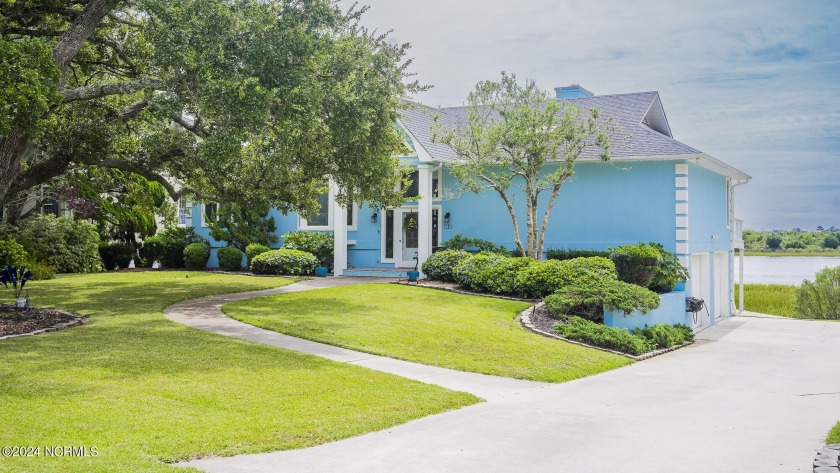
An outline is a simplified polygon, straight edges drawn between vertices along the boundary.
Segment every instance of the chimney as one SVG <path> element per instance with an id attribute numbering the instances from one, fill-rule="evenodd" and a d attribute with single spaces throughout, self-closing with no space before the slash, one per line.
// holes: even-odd
<path id="1" fill-rule="evenodd" d="M 555 87 L 556 97 L 558 100 L 579 98 L 584 98 L 593 97 L 594 95 L 592 92 L 584 88 L 578 84 L 573 84 L 569 86 Z"/>

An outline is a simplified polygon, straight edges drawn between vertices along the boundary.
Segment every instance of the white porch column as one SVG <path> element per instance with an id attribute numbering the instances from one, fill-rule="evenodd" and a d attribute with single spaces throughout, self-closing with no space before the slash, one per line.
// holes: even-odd
<path id="1" fill-rule="evenodd" d="M 421 198 L 418 202 L 418 270 L 423 263 L 432 253 L 432 232 L 433 188 L 432 165 L 426 164 L 421 164 L 418 166 L 419 174 L 419 194 Z"/>
<path id="2" fill-rule="evenodd" d="M 338 192 L 338 188 L 332 183 L 331 192 L 331 207 L 330 216 L 333 224 L 334 238 L 334 253 L 333 272 L 334 276 L 342 276 L 348 265 L 347 260 L 347 243 L 348 239 L 347 234 L 347 211 L 336 201 L 334 197 Z"/>
<path id="3" fill-rule="evenodd" d="M 739 250 L 739 308 L 742 313 L 744 310 L 744 299 L 745 295 L 744 280 L 744 253 L 745 249 L 743 248 Z"/>

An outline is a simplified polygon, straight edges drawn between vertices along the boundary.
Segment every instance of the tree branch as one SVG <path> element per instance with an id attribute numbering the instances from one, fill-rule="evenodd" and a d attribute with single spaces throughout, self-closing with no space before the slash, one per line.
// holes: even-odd
<path id="1" fill-rule="evenodd" d="M 90 100 L 111 95 L 124 95 L 131 94 L 153 87 L 158 86 L 162 83 L 157 79 L 143 79 L 143 80 L 114 83 L 99 84 L 69 89 L 64 89 L 59 91 L 63 97 L 61 102 L 65 104 L 79 101 Z"/>
<path id="2" fill-rule="evenodd" d="M 82 10 L 78 16 L 73 20 L 70 26 L 62 35 L 53 50 L 53 58 L 56 63 L 63 74 L 70 62 L 75 56 L 81 48 L 84 43 L 93 33 L 99 24 L 108 13 L 110 13 L 119 2 L 118 0 L 91 0 Z"/>
<path id="3" fill-rule="evenodd" d="M 128 106 L 124 111 L 119 114 L 114 115 L 109 118 L 111 122 L 122 121 L 130 119 L 135 117 L 144 109 L 149 105 L 148 101 L 144 99 L 136 102 Z"/>

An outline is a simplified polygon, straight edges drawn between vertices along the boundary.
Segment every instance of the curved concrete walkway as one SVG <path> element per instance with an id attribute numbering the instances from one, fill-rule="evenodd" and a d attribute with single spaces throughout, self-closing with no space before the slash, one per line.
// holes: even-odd
<path id="1" fill-rule="evenodd" d="M 210 472 L 471 472 L 640 472 L 810 472 L 814 454 L 832 425 L 840 419 L 840 373 L 836 368 L 840 355 L 840 323 L 749 317 L 739 317 L 723 321 L 701 333 L 698 342 L 690 347 L 607 373 L 548 387 L 537 383 L 506 380 L 498 388 L 493 377 L 458 373 L 472 379 L 492 378 L 480 388 L 491 401 L 410 422 L 390 429 L 306 449 L 193 461 L 185 464 Z M 167 310 L 167 317 L 194 326 L 261 342 L 253 327 L 224 324 L 206 311 L 227 301 L 263 294 L 324 287 L 325 282 L 310 281 L 276 290 L 206 299 L 198 304 L 182 303 Z M 448 373 L 419 379 L 472 392 L 475 386 Z M 317 344 L 311 353 L 321 350 L 330 358 L 367 356 Z M 295 349 L 296 338 L 279 345 Z M 340 280 L 343 285 L 358 281 Z M 385 358 L 386 368 L 394 368 Z"/>
<path id="2" fill-rule="evenodd" d="M 275 289 L 214 296 L 177 303 L 164 310 L 165 316 L 171 320 L 194 328 L 323 357 L 335 361 L 349 363 L 456 390 L 470 393 L 489 401 L 495 400 L 534 389 L 552 386 L 550 384 L 471 373 L 430 366 L 356 351 L 285 335 L 240 322 L 225 315 L 221 310 L 221 306 L 229 302 L 276 294 L 305 291 L 347 285 L 392 281 L 388 279 L 343 277 L 333 278 L 311 279 Z"/>

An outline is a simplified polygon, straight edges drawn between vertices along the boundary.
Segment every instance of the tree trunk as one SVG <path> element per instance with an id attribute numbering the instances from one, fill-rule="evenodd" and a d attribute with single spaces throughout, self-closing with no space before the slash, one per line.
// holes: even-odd
<path id="1" fill-rule="evenodd" d="M 2 137 L 2 141 L 0 141 L 0 204 L 5 203 L 11 188 L 21 171 L 21 158 L 28 142 L 28 135 L 12 130 L 8 136 Z"/>
<path id="2" fill-rule="evenodd" d="M 508 209 L 511 219 L 513 227 L 514 235 L 514 239 L 518 249 L 524 256 L 525 252 L 525 249 L 522 243 L 521 238 L 519 232 L 518 221 L 515 210 L 513 204 L 503 190 L 495 186 L 493 187 L 501 197 L 505 203 Z"/>
<path id="3" fill-rule="evenodd" d="M 539 250 L 541 255 L 544 250 L 545 236 L 551 212 L 554 206 L 562 184 L 562 181 L 554 185 L 545 211 L 543 215 L 539 240 Z"/>

